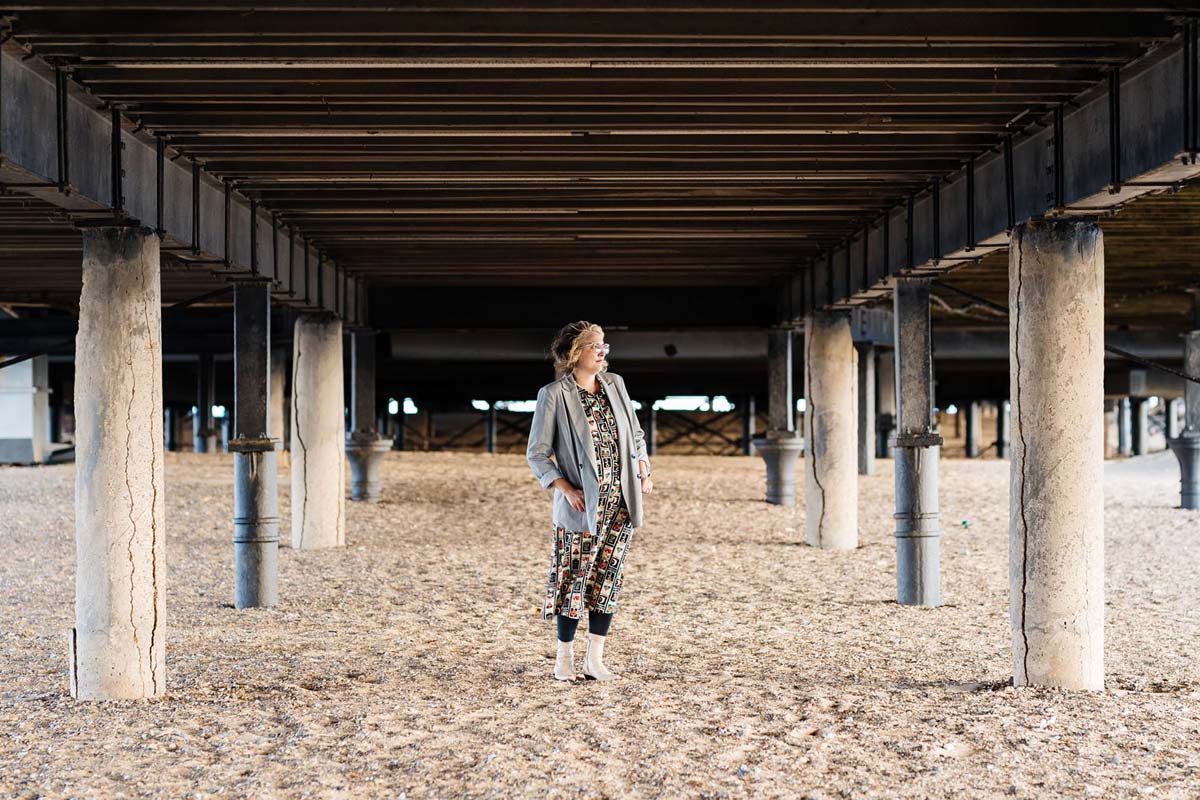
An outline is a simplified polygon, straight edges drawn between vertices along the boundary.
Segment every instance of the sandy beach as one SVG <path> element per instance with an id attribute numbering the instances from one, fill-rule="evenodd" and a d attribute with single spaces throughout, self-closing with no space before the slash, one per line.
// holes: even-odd
<path id="1" fill-rule="evenodd" d="M 1007 572 L 1007 461 L 943 460 L 941 471 L 943 606 L 932 610 L 895 604 L 891 462 L 860 482 L 860 548 L 828 553 L 804 546 L 804 510 L 766 505 L 762 460 L 749 457 L 664 456 L 654 460 L 656 487 L 626 563 L 625 588 L 605 653 L 618 681 L 567 685 L 552 681 L 553 625 L 536 617 L 549 559 L 549 502 L 519 455 L 405 453 L 387 454 L 382 504 L 348 503 L 348 546 L 328 551 L 281 550 L 281 604 L 264 612 L 232 608 L 231 456 L 167 453 L 168 697 L 150 702 L 77 703 L 69 698 L 64 654 L 74 612 L 73 465 L 0 469 L 0 727 L 0 797 L 251 797 L 379 798 L 514 797 L 799 797 L 826 798 L 1021 797 L 1192 798 L 1200 795 L 1200 514 L 1178 510 L 1178 472 L 1169 453 L 1110 463 L 1106 470 L 1106 685 L 1103 694 L 1011 688 Z M 280 479 L 283 539 L 289 530 L 286 473 Z"/>

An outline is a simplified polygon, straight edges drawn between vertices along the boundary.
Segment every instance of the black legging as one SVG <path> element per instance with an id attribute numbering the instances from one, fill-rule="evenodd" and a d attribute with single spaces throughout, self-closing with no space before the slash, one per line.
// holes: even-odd
<path id="1" fill-rule="evenodd" d="M 580 619 L 573 618 L 560 614 L 557 618 L 557 637 L 560 642 L 573 642 Z M 592 611 L 588 611 L 589 621 L 588 627 L 589 633 L 601 636 L 606 636 L 612 621 L 613 615 Z"/>

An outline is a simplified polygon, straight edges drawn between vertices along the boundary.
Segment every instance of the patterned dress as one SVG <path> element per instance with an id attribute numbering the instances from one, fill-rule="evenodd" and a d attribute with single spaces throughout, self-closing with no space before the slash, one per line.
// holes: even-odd
<path id="1" fill-rule="evenodd" d="M 610 402 L 602 388 L 594 394 L 579 387 L 579 393 L 588 421 L 598 466 L 599 499 L 596 532 L 572 531 L 554 526 L 554 545 L 542 614 L 543 619 L 550 619 L 559 614 L 579 620 L 585 609 L 607 614 L 614 613 L 621 588 L 623 561 L 633 534 L 633 527 L 622 493 L 620 452 L 616 419 Z"/>

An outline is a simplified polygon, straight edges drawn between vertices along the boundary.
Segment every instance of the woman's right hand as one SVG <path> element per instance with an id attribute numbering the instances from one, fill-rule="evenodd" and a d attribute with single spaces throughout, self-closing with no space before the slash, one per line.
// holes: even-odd
<path id="1" fill-rule="evenodd" d="M 583 513 L 586 507 L 583 491 L 575 487 L 564 478 L 559 478 L 554 481 L 553 486 L 564 494 L 571 507 L 577 512 Z"/>

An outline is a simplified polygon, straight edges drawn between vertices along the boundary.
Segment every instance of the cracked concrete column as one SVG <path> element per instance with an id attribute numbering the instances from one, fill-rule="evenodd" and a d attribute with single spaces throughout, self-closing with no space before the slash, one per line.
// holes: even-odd
<path id="1" fill-rule="evenodd" d="M 1190 380 L 1185 382 L 1184 395 L 1184 427 L 1178 437 L 1169 440 L 1168 444 L 1180 463 L 1181 475 L 1181 509 L 1200 509 L 1200 384 Z M 1192 291 L 1193 309 L 1193 329 L 1185 336 L 1183 370 L 1187 375 L 1200 376 L 1200 291 Z"/>
<path id="2" fill-rule="evenodd" d="M 215 367 L 213 354 L 208 353 L 199 355 L 197 378 L 197 390 L 196 413 L 193 419 L 193 450 L 197 453 L 208 453 L 217 452 L 217 442 L 216 431 L 213 423 L 212 410 L 215 403 Z"/>
<path id="3" fill-rule="evenodd" d="M 279 526 L 277 488 L 277 444 L 270 434 L 271 382 L 270 345 L 270 280 L 244 279 L 236 282 L 234 288 L 234 437 L 228 444 L 234 456 L 234 520 L 235 608 L 273 607 L 278 601 L 278 560 Z"/>
<path id="4" fill-rule="evenodd" d="M 806 408 L 805 421 L 805 476 L 806 524 L 808 544 L 825 549 L 854 549 L 858 542 L 857 442 L 856 355 L 852 340 L 850 317 L 846 312 L 816 311 L 806 318 L 804 363 Z"/>
<path id="5" fill-rule="evenodd" d="M 1104 262 L 1102 233 L 1097 223 L 1085 220 L 1045 220 L 1021 224 L 1013 230 L 1009 262 L 1010 358 L 1013 440 L 1010 474 L 1010 611 L 1015 685 L 1100 690 L 1104 688 L 1103 416 L 1104 340 Z"/>
<path id="6" fill-rule="evenodd" d="M 894 437 L 897 603 L 904 605 L 940 606 L 940 543 L 938 473 L 941 438 L 935 431 L 933 412 L 934 401 L 930 307 L 930 279 L 897 277 L 893 293 L 895 354 L 894 369 L 899 379 L 896 394 L 898 405 L 898 427 Z"/>
<path id="7" fill-rule="evenodd" d="M 375 363 L 375 347 L 377 332 L 369 329 L 354 329 L 352 333 L 351 356 L 351 423 L 352 431 L 346 435 L 345 447 L 351 470 L 351 499 L 378 503 L 381 497 L 380 464 L 384 455 L 391 447 L 391 442 L 381 436 L 376 428 L 375 401 L 376 380 Z"/>
<path id="8" fill-rule="evenodd" d="M 896 399 L 895 354 L 886 350 L 877 350 L 876 361 L 876 409 L 877 413 L 876 436 L 876 454 L 878 458 L 894 458 L 890 441 L 896 425 Z"/>
<path id="9" fill-rule="evenodd" d="M 873 475 L 875 470 L 875 435 L 876 413 L 875 409 L 876 393 L 876 368 L 875 349 L 872 342 L 856 342 L 857 360 L 858 434 L 857 444 L 858 450 L 858 474 L 863 475 Z"/>
<path id="10" fill-rule="evenodd" d="M 804 445 L 797 435 L 794 422 L 795 404 L 792 383 L 793 331 L 786 328 L 768 330 L 768 429 L 764 436 L 752 440 L 754 447 L 766 464 L 766 502 L 786 506 L 795 506 L 795 463 Z"/>
<path id="11" fill-rule="evenodd" d="M 75 625 L 71 632 L 69 647 L 70 692 L 81 700 L 138 699 L 165 694 L 165 595 L 162 362 L 159 239 L 148 229 L 115 226 L 84 228 L 79 330 L 76 341 L 75 417 L 76 477 L 75 499 L 76 557 Z"/>
<path id="12" fill-rule="evenodd" d="M 970 458 L 976 458 L 980 455 L 981 423 L 980 405 L 978 401 L 970 401 L 964 405 L 965 427 L 965 457 Z"/>
<path id="13" fill-rule="evenodd" d="M 341 321 L 330 314 L 315 312 L 298 314 L 294 323 L 293 343 L 291 409 L 291 494 L 292 546 L 301 550 L 345 545 L 344 510 L 345 478 L 343 455 L 345 432 Z"/>

